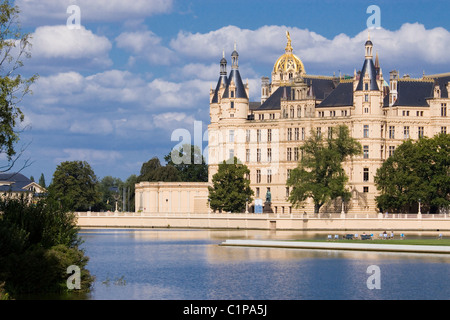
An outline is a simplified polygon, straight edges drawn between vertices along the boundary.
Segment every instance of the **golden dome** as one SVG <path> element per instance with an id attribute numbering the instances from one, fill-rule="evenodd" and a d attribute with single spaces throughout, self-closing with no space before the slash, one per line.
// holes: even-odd
<path id="1" fill-rule="evenodd" d="M 291 72 L 295 72 L 299 73 L 304 74 L 305 72 L 304 66 L 301 60 L 293 53 L 293 49 L 291 45 L 291 39 L 288 31 L 286 32 L 287 40 L 287 45 L 285 49 L 285 54 L 279 57 L 277 61 L 275 62 L 273 72 L 277 73 L 282 72 L 282 73 Z"/>

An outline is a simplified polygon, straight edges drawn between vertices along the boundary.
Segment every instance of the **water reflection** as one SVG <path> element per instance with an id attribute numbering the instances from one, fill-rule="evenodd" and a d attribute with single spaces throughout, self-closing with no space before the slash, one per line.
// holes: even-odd
<path id="1" fill-rule="evenodd" d="M 231 247 L 218 246 L 223 240 L 232 238 L 261 239 L 283 239 L 326 238 L 326 233 L 314 232 L 231 230 L 122 229 L 83 229 L 80 234 L 85 241 L 84 246 L 86 253 L 90 258 L 88 269 L 97 277 L 90 299 L 299 299 L 450 299 L 450 289 L 445 285 L 450 279 L 450 257 L 444 255 L 317 250 Z M 368 290 L 366 282 L 368 277 L 367 268 L 371 265 L 379 265 L 381 272 L 381 290 Z M 122 285 L 115 284 L 115 280 L 122 278 L 126 282 Z M 434 235 L 415 234 L 416 238 Z"/>

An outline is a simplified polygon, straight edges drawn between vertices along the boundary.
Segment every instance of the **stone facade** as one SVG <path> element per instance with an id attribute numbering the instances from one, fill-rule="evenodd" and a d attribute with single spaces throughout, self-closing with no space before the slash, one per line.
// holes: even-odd
<path id="1" fill-rule="evenodd" d="M 383 76 L 378 57 L 373 62 L 373 43 L 369 38 L 364 45 L 365 55 L 361 71 L 345 77 L 308 75 L 300 59 L 294 54 L 289 34 L 288 39 L 284 54 L 275 62 L 271 80 L 263 76 L 261 84 L 261 101 L 249 102 L 248 85 L 243 83 L 239 72 L 237 51 L 232 52 L 232 65 L 230 74 L 227 78 L 227 62 L 224 57 L 220 62 L 220 77 L 216 87 L 210 91 L 210 111 L 211 123 L 208 128 L 208 141 L 209 182 L 217 170 L 218 164 L 235 156 L 249 167 L 251 184 L 257 198 L 265 199 L 267 191 L 271 191 L 272 201 L 271 205 L 274 213 L 286 213 L 313 212 L 312 202 L 307 202 L 303 208 L 294 208 L 287 200 L 290 190 L 285 184 L 291 170 L 296 168 L 301 157 L 300 146 L 310 134 L 328 134 L 330 128 L 342 124 L 348 125 L 351 133 L 363 146 L 363 154 L 344 162 L 344 168 L 349 178 L 348 187 L 352 194 L 351 201 L 343 204 L 338 200 L 323 207 L 322 212 L 349 212 L 378 213 L 374 198 L 377 194 L 374 178 L 376 171 L 405 139 L 417 139 L 423 136 L 431 137 L 441 132 L 449 133 L 450 127 L 450 73 L 424 76 L 418 80 L 405 76 L 400 78 L 397 71 L 390 71 L 388 79 Z"/>
<path id="2" fill-rule="evenodd" d="M 141 182 L 135 185 L 135 212 L 160 213 L 204 213 L 208 212 L 208 183 L 196 182 Z"/>

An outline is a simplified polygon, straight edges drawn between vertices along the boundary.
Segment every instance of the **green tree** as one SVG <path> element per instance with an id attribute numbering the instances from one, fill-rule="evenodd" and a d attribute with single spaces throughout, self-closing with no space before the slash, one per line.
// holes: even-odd
<path id="1" fill-rule="evenodd" d="M 49 188 L 49 194 L 55 199 L 61 202 L 61 204 L 74 211 L 86 211 L 90 209 L 101 201 L 101 195 L 98 189 L 98 180 L 91 166 L 85 161 L 67 161 L 59 164 L 54 172 L 52 182 Z"/>
<path id="2" fill-rule="evenodd" d="M 4 0 L 0 2 L 0 153 L 6 154 L 8 163 L 0 168 L 3 171 L 7 171 L 12 168 L 17 159 L 22 154 L 23 150 L 17 156 L 15 145 L 19 139 L 19 132 L 16 126 L 24 120 L 24 115 L 18 105 L 26 94 L 30 93 L 30 86 L 37 78 L 37 74 L 28 78 L 21 75 L 18 71 L 23 65 L 24 58 L 30 58 L 30 34 L 23 33 L 20 26 L 19 17 L 19 7 L 11 5 L 11 1 Z"/>
<path id="3" fill-rule="evenodd" d="M 138 181 L 138 177 L 137 176 L 133 174 L 134 175 L 130 175 L 124 183 L 124 187 L 126 188 L 127 192 L 127 206 L 126 210 L 130 212 L 134 212 L 135 210 L 135 185 Z"/>
<path id="4" fill-rule="evenodd" d="M 41 200 L 36 203 L 23 198 L 21 199 L 4 199 L 0 200 L 0 245 L 0 284 L 3 284 L 3 289 L 10 297 L 14 298 L 18 295 L 28 293 L 38 294 L 49 293 L 61 293 L 67 291 L 66 281 L 68 277 L 66 269 L 71 265 L 77 265 L 81 270 L 81 292 L 89 291 L 94 279 L 86 268 L 88 259 L 80 248 L 81 240 L 78 236 L 78 229 L 74 215 L 61 207 L 59 203 L 51 198 Z"/>
<path id="5" fill-rule="evenodd" d="M 170 165 L 164 166 L 161 165 L 160 161 L 157 157 L 153 157 L 153 158 L 143 164 L 141 168 L 140 175 L 138 178 L 138 182 L 146 181 L 151 182 L 159 182 L 157 181 L 168 182 L 181 181 L 178 170 L 174 167 Z"/>
<path id="6" fill-rule="evenodd" d="M 123 190 L 123 186 L 124 184 L 120 178 L 115 178 L 111 176 L 105 176 L 99 183 L 99 190 L 101 194 L 102 198 L 101 205 L 99 205 L 100 209 L 115 211 L 115 206 L 116 196 L 118 199 L 118 207 L 121 208 L 123 204 L 122 203 L 122 195 L 121 191 Z"/>
<path id="7" fill-rule="evenodd" d="M 321 207 L 329 201 L 341 197 L 345 201 L 349 199 L 350 193 L 345 187 L 348 179 L 342 166 L 342 162 L 347 158 L 361 153 L 361 145 L 354 139 L 350 135 L 347 126 L 339 126 L 331 129 L 331 134 L 326 139 L 312 130 L 310 136 L 300 148 L 303 156 L 299 163 L 298 167 L 292 170 L 286 185 L 293 187 L 290 193 L 289 200 L 294 206 L 298 207 L 309 198 L 312 198 L 314 203 L 314 212 L 318 213 Z"/>
<path id="8" fill-rule="evenodd" d="M 201 150 L 198 146 L 186 144 L 177 149 L 172 150 L 168 155 L 167 154 L 164 158 L 168 165 L 175 167 L 179 172 L 180 180 L 186 182 L 208 182 L 208 167 L 202 154 Z"/>
<path id="9" fill-rule="evenodd" d="M 394 212 L 409 212 L 415 209 L 420 200 L 424 211 L 437 212 L 439 208 L 448 208 L 450 205 L 450 135 L 446 134 L 439 134 L 432 138 L 422 138 L 417 141 L 408 140 L 401 144 L 395 151 L 383 164 L 377 171 L 375 178 L 375 183 L 380 193 L 376 198 L 377 204 L 381 211 L 388 209 Z"/>
<path id="10" fill-rule="evenodd" d="M 43 173 L 41 173 L 41 175 L 39 179 L 39 185 L 44 188 L 46 188 L 46 186 L 45 177 Z"/>
<path id="11" fill-rule="evenodd" d="M 251 202 L 254 194 L 253 190 L 250 187 L 250 180 L 246 177 L 251 173 L 247 166 L 243 164 L 234 156 L 233 162 L 229 161 L 223 161 L 223 163 L 218 165 L 218 171 L 212 178 L 213 187 L 208 187 L 209 191 L 210 205 L 213 210 L 236 212 L 244 212 L 247 202 Z"/>

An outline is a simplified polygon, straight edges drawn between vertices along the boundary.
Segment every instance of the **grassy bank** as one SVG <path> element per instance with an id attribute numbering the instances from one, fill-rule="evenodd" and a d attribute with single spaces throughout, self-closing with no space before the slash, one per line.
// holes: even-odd
<path id="1" fill-rule="evenodd" d="M 391 239 L 381 240 L 383 239 L 368 240 L 352 239 L 354 240 L 341 239 L 337 240 L 315 239 L 299 239 L 294 241 L 311 242 L 325 242 L 348 243 L 354 243 L 375 244 L 408 245 L 427 245 L 446 246 L 450 246 L 450 239 L 402 239 L 404 240 L 398 239 Z"/>

